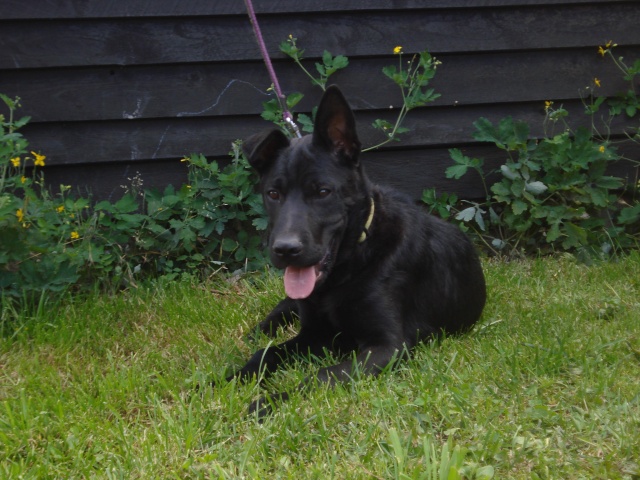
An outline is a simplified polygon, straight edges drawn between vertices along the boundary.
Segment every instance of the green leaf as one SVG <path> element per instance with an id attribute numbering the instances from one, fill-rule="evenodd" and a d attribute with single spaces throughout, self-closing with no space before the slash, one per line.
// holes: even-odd
<path id="1" fill-rule="evenodd" d="M 267 229 L 268 225 L 268 219 L 265 217 L 259 217 L 261 218 L 257 218 L 253 219 L 252 224 L 257 230 L 262 231 Z"/>
<path id="2" fill-rule="evenodd" d="M 304 96 L 302 93 L 298 92 L 294 92 L 290 94 L 289 94 L 286 99 L 286 103 L 289 109 L 293 109 L 300 101 Z"/>
<path id="3" fill-rule="evenodd" d="M 227 237 L 225 237 L 222 241 L 222 250 L 226 252 L 230 252 L 234 251 L 237 247 L 237 242 L 231 238 Z"/>
<path id="4" fill-rule="evenodd" d="M 298 114 L 297 119 L 302 128 L 302 131 L 308 133 L 312 133 L 313 131 L 314 123 L 312 119 L 312 118 L 305 114 Z"/>
<path id="5" fill-rule="evenodd" d="M 543 182 L 539 181 L 534 181 L 525 184 L 525 188 L 526 190 L 534 195 L 537 195 L 542 193 L 545 192 L 548 188 Z"/>
<path id="6" fill-rule="evenodd" d="M 526 144 L 529 136 L 529 127 L 527 123 L 523 121 L 517 121 L 514 126 L 514 130 L 515 140 L 518 144 Z"/>
<path id="7" fill-rule="evenodd" d="M 348 57 L 341 55 L 337 55 L 333 60 L 333 68 L 337 70 L 340 69 L 346 68 L 349 64 L 349 62 Z"/>
<path id="8" fill-rule="evenodd" d="M 519 173 L 512 170 L 509 166 L 505 164 L 506 165 L 501 165 L 500 169 L 503 175 L 504 176 L 510 180 L 513 180 L 521 176 L 520 175 Z"/>
<path id="9" fill-rule="evenodd" d="M 422 194 L 421 201 L 424 203 L 428 205 L 432 205 L 436 202 L 437 196 L 435 188 L 431 188 L 427 189 L 424 189 Z"/>
<path id="10" fill-rule="evenodd" d="M 518 199 L 516 199 L 511 205 L 512 210 L 514 214 L 519 215 L 526 211 L 528 207 L 528 204 L 522 200 Z"/>
<path id="11" fill-rule="evenodd" d="M 127 213 L 137 210 L 139 206 L 138 202 L 135 197 L 129 194 L 126 194 L 119 200 L 114 205 L 118 212 Z"/>
<path id="12" fill-rule="evenodd" d="M 511 184 L 510 189 L 511 194 L 515 197 L 519 198 L 523 196 L 524 188 L 525 184 L 524 180 L 520 178 L 516 178 Z"/>
<path id="13" fill-rule="evenodd" d="M 395 74 L 396 76 L 397 69 L 395 66 L 391 65 L 389 66 L 383 67 L 382 71 L 384 75 L 385 75 L 392 80 L 394 80 Z"/>
<path id="14" fill-rule="evenodd" d="M 458 179 L 465 174 L 468 168 L 473 168 L 479 172 L 482 176 L 482 166 L 484 162 L 482 159 L 467 157 L 469 156 L 464 155 L 460 149 L 454 148 L 449 150 L 450 157 L 457 165 L 448 168 L 446 171 L 447 178 L 454 178 Z"/>
<path id="15" fill-rule="evenodd" d="M 601 189 L 596 188 L 586 187 L 585 190 L 589 195 L 593 204 L 600 207 L 606 207 L 608 204 L 608 196 L 606 192 Z"/>
<path id="16" fill-rule="evenodd" d="M 445 170 L 445 174 L 447 178 L 452 178 L 459 179 L 464 175 L 467 173 L 468 167 L 465 165 L 454 165 L 449 167 Z"/>
<path id="17" fill-rule="evenodd" d="M 493 193 L 501 197 L 505 198 L 509 196 L 510 192 L 509 188 L 506 183 L 500 182 L 496 182 L 498 183 L 493 184 L 490 188 Z"/>
<path id="18" fill-rule="evenodd" d="M 473 138 L 479 141 L 490 142 L 495 144 L 498 140 L 496 136 L 496 131 L 491 121 L 486 118 L 482 117 L 472 124 L 477 128 L 473 135 Z"/>
<path id="19" fill-rule="evenodd" d="M 330 66 L 332 63 L 332 56 L 330 52 L 326 50 L 324 50 L 323 53 L 322 58 L 324 65 Z"/>
<path id="20" fill-rule="evenodd" d="M 498 238 L 494 238 L 491 243 L 493 247 L 494 247 L 499 250 L 500 250 L 504 249 L 507 245 L 507 243 L 503 241 L 504 240 Z"/>
<path id="21" fill-rule="evenodd" d="M 373 127 L 382 131 L 386 133 L 390 133 L 393 129 L 393 125 L 389 122 L 387 120 L 381 119 L 376 119 L 372 124 Z"/>
<path id="22" fill-rule="evenodd" d="M 464 222 L 468 222 L 474 219 L 474 218 L 476 214 L 476 207 L 472 206 L 465 209 L 461 211 L 457 214 L 455 218 L 456 220 L 460 220 Z"/>
<path id="23" fill-rule="evenodd" d="M 620 212 L 618 218 L 618 222 L 622 224 L 630 225 L 640 221 L 640 202 L 634 206 L 623 208 Z"/>
<path id="24" fill-rule="evenodd" d="M 474 219 L 482 231 L 486 231 L 484 219 L 482 215 L 483 211 L 479 208 L 476 208 L 476 212 L 474 216 Z"/>
<path id="25" fill-rule="evenodd" d="M 16 120 L 15 120 L 13 125 L 15 129 L 18 129 L 22 127 L 28 123 L 32 117 L 26 116 Z"/>
<path id="26" fill-rule="evenodd" d="M 595 184 L 599 187 L 611 190 L 613 190 L 621 188 L 623 184 L 622 179 L 618 177 L 608 176 L 602 176 L 595 179 Z"/>
<path id="27" fill-rule="evenodd" d="M 553 121 L 557 121 L 568 116 L 569 115 L 567 110 L 561 107 L 549 113 L 549 119 Z"/>

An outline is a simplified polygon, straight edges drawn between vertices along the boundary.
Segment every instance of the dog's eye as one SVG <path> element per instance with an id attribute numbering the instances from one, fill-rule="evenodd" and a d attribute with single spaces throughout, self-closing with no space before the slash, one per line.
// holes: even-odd
<path id="1" fill-rule="evenodd" d="M 331 190 L 327 188 L 320 188 L 318 191 L 318 195 L 320 198 L 324 198 L 328 196 L 331 192 Z"/>
<path id="2" fill-rule="evenodd" d="M 272 200 L 276 200 L 276 201 L 280 199 L 280 193 L 276 190 L 270 190 L 267 192 L 267 196 Z"/>

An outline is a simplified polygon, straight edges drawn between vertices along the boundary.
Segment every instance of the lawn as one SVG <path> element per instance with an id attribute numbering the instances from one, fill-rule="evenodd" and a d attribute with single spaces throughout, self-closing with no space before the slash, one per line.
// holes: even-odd
<path id="1" fill-rule="evenodd" d="M 220 281 L 200 285 L 186 281 L 107 295 L 98 294 L 44 303 L 30 312 L 15 312 L 4 304 L 0 325 L 0 478 L 317 478 L 358 479 L 363 478 L 640 479 L 640 252 L 614 262 L 585 266 L 568 257 L 511 262 L 484 262 L 488 285 L 488 303 L 480 324 L 469 334 L 420 347 L 410 360 L 376 378 L 363 378 L 345 387 L 315 389 L 304 396 L 297 394 L 262 423 L 245 413 L 249 402 L 258 397 L 261 386 L 221 382 L 227 368 L 240 365 L 253 350 L 274 340 L 263 337 L 248 341 L 245 337 L 283 293 L 276 275 L 256 276 L 233 284 Z M 264 388 L 295 385 L 318 365 L 302 361 L 277 375 Z M 216 380 L 218 386 L 193 394 L 194 384 Z"/>

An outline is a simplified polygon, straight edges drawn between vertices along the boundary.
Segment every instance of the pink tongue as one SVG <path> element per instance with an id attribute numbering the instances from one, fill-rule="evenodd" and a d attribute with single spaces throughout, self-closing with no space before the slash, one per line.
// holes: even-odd
<path id="1" fill-rule="evenodd" d="M 290 266 L 285 269 L 284 280 L 285 291 L 288 297 L 292 299 L 302 299 L 308 297 L 314 289 L 316 278 L 315 266 L 305 267 L 296 267 Z"/>

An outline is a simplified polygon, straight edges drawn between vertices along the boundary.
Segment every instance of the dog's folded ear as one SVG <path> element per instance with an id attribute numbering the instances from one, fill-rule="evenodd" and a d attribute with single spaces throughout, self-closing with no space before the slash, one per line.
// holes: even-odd
<path id="1" fill-rule="evenodd" d="M 337 86 L 333 85 L 327 88 L 320 102 L 318 109 L 314 126 L 313 141 L 314 145 L 326 149 L 332 153 L 356 163 L 360 152 L 361 144 L 357 136 L 354 115 L 347 101 Z"/>
<path id="2" fill-rule="evenodd" d="M 251 166 L 257 170 L 261 174 L 268 169 L 271 164 L 275 159 L 280 151 L 289 146 L 289 140 L 282 131 L 275 129 L 254 135 L 244 141 L 242 145 L 243 151 Z"/>

